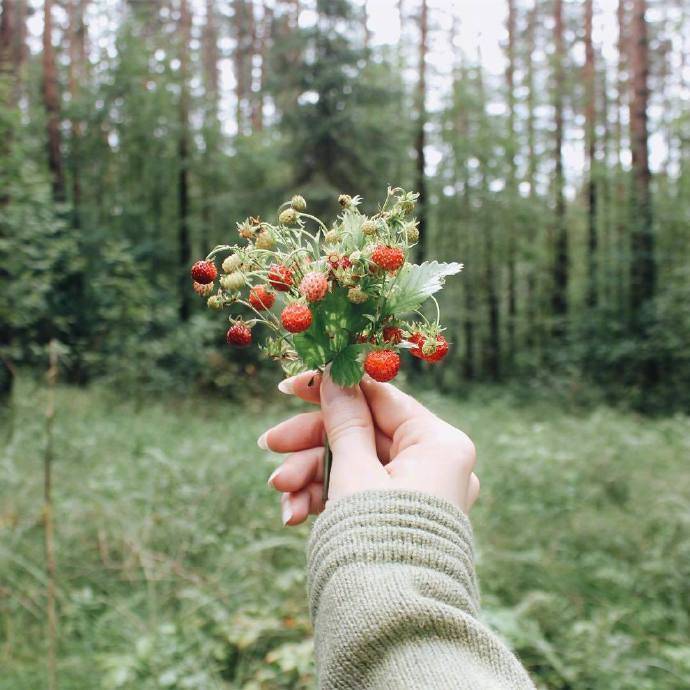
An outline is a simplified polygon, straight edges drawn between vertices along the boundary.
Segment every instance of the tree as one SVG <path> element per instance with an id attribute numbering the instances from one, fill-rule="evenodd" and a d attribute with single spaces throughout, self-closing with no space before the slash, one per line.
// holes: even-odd
<path id="1" fill-rule="evenodd" d="M 648 101 L 649 97 L 648 80 L 649 71 L 648 36 L 646 17 L 647 0 L 634 0 L 630 39 L 630 59 L 632 96 L 630 102 L 630 134 L 632 158 L 633 193 L 633 209 L 631 229 L 630 300 L 632 318 L 634 326 L 640 326 L 643 318 L 643 308 L 655 295 L 656 271 L 654 252 L 654 239 L 648 144 Z"/>
<path id="2" fill-rule="evenodd" d="M 189 224 L 189 107 L 189 46 L 191 38 L 191 16 L 187 0 L 180 0 L 179 35 L 180 83 L 178 135 L 178 216 L 179 280 L 180 299 L 179 314 L 181 322 L 188 320 L 190 313 L 190 298 L 188 272 L 191 261 L 191 242 Z"/>
<path id="3" fill-rule="evenodd" d="M 61 149 L 60 112 L 60 98 L 54 49 L 53 44 L 53 19 L 52 14 L 53 0 L 44 0 L 43 54 L 43 101 L 46 114 L 46 125 L 48 160 L 52 181 L 53 196 L 56 202 L 61 202 L 65 200 L 64 168 Z"/>
<path id="4" fill-rule="evenodd" d="M 513 208 L 517 201 L 517 175 L 516 152 L 517 146 L 515 121 L 516 117 L 515 80 L 515 63 L 516 15 L 515 0 L 507 0 L 507 31 L 508 35 L 507 50 L 506 82 L 508 113 L 508 132 L 506 149 L 508 162 L 508 202 Z M 508 356 L 512 359 L 516 351 L 515 332 L 517 313 L 516 280 L 516 221 L 514 218 L 507 223 L 508 263 L 508 310 L 507 321 L 508 343 Z"/>
<path id="5" fill-rule="evenodd" d="M 598 253 L 596 155 L 596 99 L 595 78 L 596 74 L 593 42 L 592 37 L 593 15 L 593 0 L 585 0 L 584 7 L 584 35 L 585 57 L 584 73 L 585 101 L 586 156 L 588 165 L 587 192 L 588 264 L 588 276 L 586 300 L 590 307 L 596 306 L 598 299 Z"/>
<path id="6" fill-rule="evenodd" d="M 427 62 L 428 42 L 428 7 L 427 0 L 421 0 L 419 23 L 418 78 L 416 89 L 416 123 L 415 146 L 416 166 L 415 189 L 420 193 L 419 218 L 419 224 L 420 238 L 417 247 L 417 260 L 421 262 L 426 258 L 426 213 L 425 209 L 428 202 L 426 184 L 426 161 L 425 157 L 426 135 L 425 130 L 427 122 L 426 103 Z"/>
<path id="7" fill-rule="evenodd" d="M 565 49 L 564 45 L 563 0 L 554 0 L 554 29 L 553 82 L 552 93 L 554 116 L 554 195 L 555 199 L 553 275 L 552 298 L 552 310 L 555 318 L 554 334 L 561 335 L 565 332 L 568 307 L 568 288 L 569 254 L 564 190 L 563 149 L 564 125 L 564 106 L 563 102 Z"/>

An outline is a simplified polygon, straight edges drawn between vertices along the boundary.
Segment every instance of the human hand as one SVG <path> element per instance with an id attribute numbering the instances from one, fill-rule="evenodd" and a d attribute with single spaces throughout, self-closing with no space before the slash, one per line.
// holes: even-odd
<path id="1" fill-rule="evenodd" d="M 475 446 L 463 432 L 443 421 L 410 396 L 390 384 L 379 383 L 365 376 L 359 386 L 343 389 L 335 385 L 327 374 L 323 378 L 309 371 L 280 383 L 280 390 L 321 406 L 320 411 L 299 414 L 270 429 L 257 441 L 262 449 L 289 454 L 269 479 L 269 484 L 281 493 L 283 523 L 293 525 L 303 522 L 309 514 L 323 511 L 323 477 L 324 433 L 328 437 L 333 455 L 329 492 L 329 502 L 366 490 L 404 489 L 420 491 L 445 499 L 467 513 L 479 495 L 479 480 L 473 472 L 475 461 Z"/>

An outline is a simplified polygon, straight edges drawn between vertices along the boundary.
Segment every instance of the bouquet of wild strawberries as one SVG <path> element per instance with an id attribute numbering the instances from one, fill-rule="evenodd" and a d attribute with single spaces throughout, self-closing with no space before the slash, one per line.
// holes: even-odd
<path id="1" fill-rule="evenodd" d="M 195 292 L 206 298 L 210 309 L 232 309 L 226 340 L 230 346 L 245 347 L 253 342 L 253 331 L 260 323 L 269 333 L 262 348 L 267 356 L 278 361 L 288 376 L 310 369 L 323 370 L 329 363 L 332 380 L 341 386 L 356 386 L 365 372 L 378 381 L 389 381 L 397 375 L 401 364 L 400 351 L 407 348 L 412 356 L 434 363 L 446 357 L 449 345 L 441 330 L 437 303 L 436 320 L 430 322 L 418 308 L 443 286 L 444 277 L 460 272 L 462 264 L 429 262 L 416 265 L 409 262 L 410 251 L 420 237 L 416 221 L 411 216 L 419 195 L 390 187 L 385 201 L 376 214 L 367 217 L 357 209 L 361 198 L 342 195 L 338 198 L 342 211 L 330 229 L 318 218 L 306 212 L 306 200 L 298 194 L 282 206 L 276 226 L 252 217 L 237 225 L 242 244 L 216 246 L 204 260 L 196 262 L 191 269 Z M 216 287 L 216 260 L 221 258 L 222 274 Z"/>

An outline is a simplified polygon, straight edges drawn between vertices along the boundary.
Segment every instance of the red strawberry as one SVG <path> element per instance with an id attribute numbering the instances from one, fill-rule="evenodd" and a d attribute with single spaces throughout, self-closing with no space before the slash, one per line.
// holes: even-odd
<path id="1" fill-rule="evenodd" d="M 293 284 L 293 273 L 291 269 L 282 264 L 271 264 L 268 273 L 268 279 L 271 285 L 277 290 L 281 292 L 287 292 Z"/>
<path id="2" fill-rule="evenodd" d="M 247 346 L 251 343 L 252 339 L 251 331 L 245 323 L 238 321 L 229 328 L 226 334 L 226 342 L 230 345 L 241 347 Z"/>
<path id="3" fill-rule="evenodd" d="M 300 291 L 309 302 L 316 302 L 322 300 L 325 296 L 328 290 L 328 282 L 325 275 L 316 271 L 312 271 L 305 275 L 300 284 Z"/>
<path id="4" fill-rule="evenodd" d="M 213 292 L 214 288 L 213 283 L 203 284 L 195 281 L 193 284 L 193 288 L 195 292 L 199 295 L 203 297 L 207 297 Z"/>
<path id="5" fill-rule="evenodd" d="M 337 253 L 333 253 L 328 256 L 328 261 L 330 266 L 333 271 L 337 270 L 338 268 L 347 269 L 352 267 L 352 262 L 350 258 L 346 255 L 342 255 L 342 256 Z"/>
<path id="6" fill-rule="evenodd" d="M 417 347 L 410 349 L 410 353 L 414 356 L 430 362 L 437 362 L 444 358 L 447 354 L 449 349 L 449 344 L 443 335 L 436 336 L 435 342 L 420 333 L 415 333 L 407 339 Z"/>
<path id="7" fill-rule="evenodd" d="M 392 380 L 398 373 L 400 366 L 400 357 L 397 352 L 390 350 L 376 350 L 371 352 L 365 357 L 364 368 L 367 374 L 377 381 L 384 382 Z"/>
<path id="8" fill-rule="evenodd" d="M 436 339 L 436 349 L 433 353 L 425 355 L 424 358 L 426 361 L 433 362 L 437 362 L 444 358 L 447 354 L 449 350 L 449 345 L 447 341 L 443 335 L 438 335 Z"/>
<path id="9" fill-rule="evenodd" d="M 249 296 L 249 301 L 252 307 L 258 311 L 269 309 L 272 307 L 275 301 L 275 293 L 269 290 L 263 285 L 259 285 L 251 288 Z"/>
<path id="10" fill-rule="evenodd" d="M 191 275 L 194 281 L 203 285 L 209 284 L 213 282 L 217 275 L 217 270 L 215 264 L 211 261 L 198 261 L 191 267 Z"/>
<path id="11" fill-rule="evenodd" d="M 374 263 L 381 268 L 389 272 L 395 272 L 401 268 L 405 261 L 405 256 L 403 250 L 397 247 L 392 247 L 388 245 L 378 245 L 372 254 L 371 258 Z"/>
<path id="12" fill-rule="evenodd" d="M 388 343 L 397 344 L 402 341 L 402 331 L 400 328 L 392 326 L 387 326 L 383 328 L 383 341 Z"/>
<path id="13" fill-rule="evenodd" d="M 285 307 L 281 315 L 281 321 L 285 329 L 292 333 L 299 333 L 308 329 L 312 323 L 312 313 L 308 306 L 300 303 L 292 303 Z"/>
<path id="14" fill-rule="evenodd" d="M 407 340 L 417 346 L 409 350 L 411 355 L 420 358 L 424 358 L 424 355 L 422 351 L 422 347 L 425 341 L 425 336 L 420 333 L 413 333 Z"/>

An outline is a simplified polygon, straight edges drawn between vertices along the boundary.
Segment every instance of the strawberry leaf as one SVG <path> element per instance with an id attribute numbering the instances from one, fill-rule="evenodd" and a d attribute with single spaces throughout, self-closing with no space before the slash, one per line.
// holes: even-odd
<path id="1" fill-rule="evenodd" d="M 326 363 L 328 350 L 320 338 L 309 332 L 293 335 L 293 344 L 295 349 L 307 368 L 316 368 L 321 367 Z"/>
<path id="2" fill-rule="evenodd" d="M 463 265 L 455 262 L 449 263 L 441 263 L 433 261 L 419 265 L 407 264 L 401 269 L 396 278 L 385 306 L 385 314 L 400 314 L 414 310 L 430 296 L 442 288 L 446 277 L 458 273 L 462 270 Z"/>
<path id="3" fill-rule="evenodd" d="M 337 354 L 332 363 L 330 372 L 334 382 L 338 385 L 344 387 L 349 387 L 357 385 L 363 376 L 364 371 L 360 356 L 363 347 L 356 345 L 350 345 Z"/>

